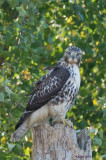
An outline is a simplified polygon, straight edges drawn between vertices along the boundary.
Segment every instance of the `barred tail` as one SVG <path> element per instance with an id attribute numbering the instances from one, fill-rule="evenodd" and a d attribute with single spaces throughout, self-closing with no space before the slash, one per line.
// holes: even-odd
<path id="1" fill-rule="evenodd" d="M 31 126 L 28 126 L 27 122 L 28 120 L 28 119 L 16 130 L 15 131 L 11 136 L 11 140 L 15 141 L 14 142 L 18 141 L 27 133 Z"/>
<path id="2" fill-rule="evenodd" d="M 15 131 L 11 136 L 11 140 L 15 141 L 19 141 L 28 131 L 33 125 L 37 125 L 36 126 L 42 122 L 44 122 L 48 117 L 48 107 L 45 107 L 45 106 L 41 108 L 30 114 L 29 113 L 29 117 L 26 111 L 25 113 L 24 113 L 20 119 L 16 126 L 16 130 Z"/>

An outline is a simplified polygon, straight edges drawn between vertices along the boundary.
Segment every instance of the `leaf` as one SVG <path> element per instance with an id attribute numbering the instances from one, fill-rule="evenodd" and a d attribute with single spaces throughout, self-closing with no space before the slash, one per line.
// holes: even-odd
<path id="1" fill-rule="evenodd" d="M 9 95 L 13 93 L 9 88 L 10 87 L 5 86 L 5 90 Z"/>
<path id="2" fill-rule="evenodd" d="M 102 155 L 101 158 L 102 158 L 106 158 L 106 154 L 104 155 Z M 104 159 L 104 160 L 105 160 L 106 159 Z"/>
<path id="3" fill-rule="evenodd" d="M 26 15 L 26 11 L 22 9 L 24 8 L 20 7 L 16 7 L 17 11 L 18 11 L 20 16 L 23 17 Z"/>
<path id="4" fill-rule="evenodd" d="M 24 36 L 24 43 L 27 44 L 28 40 L 28 39 L 27 35 L 25 38 Z"/>
<path id="5" fill-rule="evenodd" d="M 104 108 L 103 115 L 104 118 L 106 118 L 106 108 Z"/>
<path id="6" fill-rule="evenodd" d="M 91 129 L 90 128 L 90 133 L 95 133 L 95 128 Z"/>
<path id="7" fill-rule="evenodd" d="M 16 155 L 17 154 L 21 155 L 23 151 L 23 149 L 21 145 L 22 144 L 16 144 L 13 149 L 13 151 Z"/>
<path id="8" fill-rule="evenodd" d="M 14 156 L 10 159 L 13 160 L 22 160 L 22 159 L 15 156 Z"/>
<path id="9" fill-rule="evenodd" d="M 6 138 L 4 136 L 1 138 L 1 142 L 4 144 L 6 142 Z"/>
<path id="10" fill-rule="evenodd" d="M 0 93 L 0 102 L 4 102 L 4 93 Z"/>
<path id="11" fill-rule="evenodd" d="M 102 144 L 102 140 L 98 138 L 93 138 L 93 144 L 97 146 L 101 146 Z"/>
<path id="12" fill-rule="evenodd" d="M 101 140 L 102 138 L 103 140 L 103 131 L 101 129 L 98 133 L 98 134 Z"/>
<path id="13" fill-rule="evenodd" d="M 82 21 L 84 21 L 84 17 L 83 16 L 79 11 L 78 13 Z"/>
<path id="14" fill-rule="evenodd" d="M 4 81 L 4 85 L 8 85 L 9 82 L 11 82 L 7 79 Z"/>
<path id="15" fill-rule="evenodd" d="M 31 150 L 28 146 L 24 151 L 26 155 L 30 155 L 30 152 Z"/>
<path id="16" fill-rule="evenodd" d="M 10 143 L 9 145 L 8 143 L 8 147 L 10 153 L 11 152 L 15 145 L 15 144 Z"/>
<path id="17" fill-rule="evenodd" d="M 32 147 L 32 143 L 30 142 L 26 142 L 25 144 L 25 148 L 29 147 L 30 149 Z"/>
<path id="18" fill-rule="evenodd" d="M 97 100 L 95 97 L 93 100 L 93 104 L 96 105 L 98 105 Z"/>
<path id="19" fill-rule="evenodd" d="M 75 133 L 80 133 L 82 131 L 79 129 L 75 131 L 77 132 Z"/>
<path id="20" fill-rule="evenodd" d="M 8 154 L 0 149 L 0 159 L 3 160 L 7 160 L 7 158 Z"/>

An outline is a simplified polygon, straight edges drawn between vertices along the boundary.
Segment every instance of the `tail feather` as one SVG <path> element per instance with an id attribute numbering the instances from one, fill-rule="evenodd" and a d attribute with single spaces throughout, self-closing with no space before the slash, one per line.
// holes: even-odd
<path id="1" fill-rule="evenodd" d="M 31 126 L 28 126 L 27 123 L 28 120 L 27 120 L 16 130 L 15 131 L 11 136 L 11 140 L 15 141 L 14 142 L 18 141 L 27 133 Z"/>
<path id="2" fill-rule="evenodd" d="M 27 120 L 29 116 L 30 117 L 33 111 L 25 111 L 19 120 L 15 127 L 15 131 L 16 130 L 26 121 L 26 118 Z"/>
<path id="3" fill-rule="evenodd" d="M 36 125 L 40 124 L 40 123 L 45 121 L 48 117 L 48 106 L 45 106 L 32 113 L 26 114 L 24 112 L 24 114 L 20 119 L 16 126 L 16 130 L 15 131 L 11 136 L 11 140 L 15 141 L 19 141 L 28 131 L 34 124 Z"/>

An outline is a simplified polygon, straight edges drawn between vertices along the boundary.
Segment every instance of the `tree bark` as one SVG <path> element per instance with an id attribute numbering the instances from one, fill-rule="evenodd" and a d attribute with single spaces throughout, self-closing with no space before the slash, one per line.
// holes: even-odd
<path id="1" fill-rule="evenodd" d="M 75 130 L 71 121 L 68 122 L 71 124 L 71 127 L 67 126 L 62 125 L 64 124 L 58 123 L 60 124 L 55 124 L 53 127 L 48 124 L 43 124 L 39 126 L 35 127 L 34 126 L 32 130 L 33 142 L 33 160 L 91 160 L 92 158 L 92 154 L 90 137 L 87 129 L 83 129 L 80 133 L 77 134 Z"/>

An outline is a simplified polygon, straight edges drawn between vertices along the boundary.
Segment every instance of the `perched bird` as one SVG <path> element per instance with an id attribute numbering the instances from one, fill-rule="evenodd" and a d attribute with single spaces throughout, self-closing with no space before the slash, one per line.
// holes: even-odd
<path id="1" fill-rule="evenodd" d="M 28 103 L 25 111 L 18 122 L 15 128 L 15 132 L 12 134 L 11 138 L 15 141 L 19 141 L 27 132 L 33 125 L 38 125 L 52 117 L 54 123 L 56 121 L 62 121 L 65 125 L 67 122 L 65 118 L 66 114 L 70 107 L 72 107 L 74 103 L 79 90 L 80 84 L 80 75 L 79 68 L 82 57 L 82 52 L 80 48 L 73 46 L 67 48 L 62 58 L 58 61 L 56 65 L 50 69 L 49 69 L 48 73 L 35 83 L 35 85 L 34 89 L 30 94 L 29 102 Z"/>

